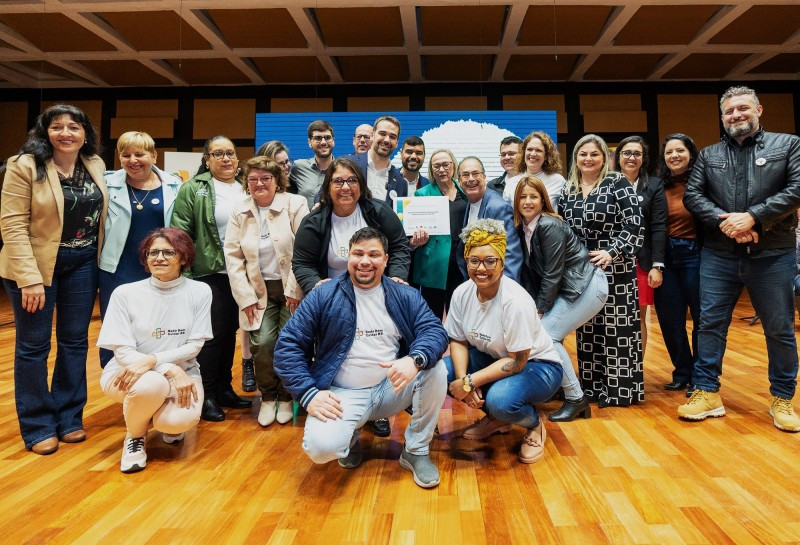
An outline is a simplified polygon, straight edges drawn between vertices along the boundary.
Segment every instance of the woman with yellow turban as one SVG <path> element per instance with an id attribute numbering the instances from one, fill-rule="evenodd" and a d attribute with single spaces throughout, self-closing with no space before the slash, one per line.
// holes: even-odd
<path id="1" fill-rule="evenodd" d="M 548 400 L 559 387 L 562 377 L 560 359 L 550 337 L 541 325 L 534 302 L 526 290 L 513 280 L 503 275 L 506 245 L 506 236 L 502 221 L 482 219 L 468 225 L 460 234 L 465 246 L 464 254 L 470 281 L 461 284 L 453 294 L 445 325 L 450 339 L 450 356 L 444 358 L 448 371 L 449 393 L 472 409 L 482 409 L 487 415 L 464 430 L 463 437 L 476 440 L 485 439 L 496 433 L 509 433 L 515 424 L 526 428 L 519 454 L 522 463 L 534 463 L 544 456 L 545 428 L 534 405 Z"/>

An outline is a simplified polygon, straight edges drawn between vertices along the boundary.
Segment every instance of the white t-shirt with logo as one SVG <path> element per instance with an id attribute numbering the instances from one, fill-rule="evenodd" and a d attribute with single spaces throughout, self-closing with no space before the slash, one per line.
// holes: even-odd
<path id="1" fill-rule="evenodd" d="M 373 387 L 385 379 L 387 370 L 381 367 L 378 363 L 396 360 L 399 350 L 402 336 L 386 309 L 384 289 L 381 283 L 372 288 L 364 290 L 354 286 L 356 306 L 356 332 L 352 347 L 332 383 L 339 387 L 356 389 Z"/>
<path id="2" fill-rule="evenodd" d="M 328 278 L 334 278 L 347 271 L 347 266 L 349 254 L 349 242 L 354 233 L 360 229 L 367 226 L 359 205 L 356 203 L 356 209 L 348 216 L 342 217 L 338 216 L 333 212 L 331 216 L 331 237 L 328 249 L 327 257 L 328 267 Z"/>
<path id="3" fill-rule="evenodd" d="M 466 282 L 457 287 L 453 294 L 445 325 L 450 338 L 461 341 L 466 341 L 480 351 L 497 359 L 508 357 L 509 352 L 516 352 L 526 349 L 531 349 L 529 359 L 540 359 L 560 362 L 560 358 L 553 345 L 551 338 L 545 331 L 538 316 L 535 304 L 528 292 L 512 279 L 502 275 L 500 288 L 494 298 L 485 302 L 479 302 L 477 295 L 477 287 L 473 281 Z"/>
<path id="4" fill-rule="evenodd" d="M 262 276 L 265 280 L 277 280 L 281 279 L 277 255 L 271 236 L 267 219 L 270 207 L 258 207 L 260 226 L 259 259 L 259 263 Z"/>
<path id="5" fill-rule="evenodd" d="M 163 374 L 174 364 L 180 366 L 189 376 L 200 377 L 200 372 L 196 356 L 205 341 L 213 338 L 210 315 L 212 295 L 207 284 L 182 277 L 169 282 L 161 282 L 151 277 L 143 280 L 119 286 L 112 294 L 97 341 L 97 346 L 114 351 L 116 356 L 108 362 L 101 375 L 102 387 L 124 367 L 150 354 L 156 355 L 156 366 L 154 370 Z"/>

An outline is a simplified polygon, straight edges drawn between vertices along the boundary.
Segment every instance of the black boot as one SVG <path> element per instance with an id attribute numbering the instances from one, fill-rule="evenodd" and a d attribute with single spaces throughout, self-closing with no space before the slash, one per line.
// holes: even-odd
<path id="1" fill-rule="evenodd" d="M 253 358 L 252 358 L 242 360 L 242 390 L 246 392 L 254 392 L 257 388 L 254 371 L 254 365 Z"/>
<path id="2" fill-rule="evenodd" d="M 548 417 L 550 421 L 557 422 L 566 422 L 573 421 L 578 415 L 585 419 L 591 418 L 591 409 L 586 396 L 582 396 L 579 400 L 565 400 L 564 403 L 560 409 Z"/>
<path id="3" fill-rule="evenodd" d="M 382 437 L 388 437 L 391 433 L 391 428 L 388 419 L 380 419 L 376 420 L 367 422 L 367 426 L 372 432 L 375 436 Z"/>
<path id="4" fill-rule="evenodd" d="M 225 421 L 225 414 L 217 402 L 213 397 L 206 397 L 204 400 L 200 418 L 206 421 L 217 422 Z"/>
<path id="5" fill-rule="evenodd" d="M 217 394 L 217 401 L 219 406 L 238 409 L 248 408 L 252 406 L 252 402 L 249 400 L 238 396 L 229 383 L 220 387 Z"/>

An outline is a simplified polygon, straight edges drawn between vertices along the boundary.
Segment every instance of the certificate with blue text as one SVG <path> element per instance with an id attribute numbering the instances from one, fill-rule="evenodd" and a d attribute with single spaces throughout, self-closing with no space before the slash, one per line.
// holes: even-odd
<path id="1" fill-rule="evenodd" d="M 450 235 L 449 199 L 444 196 L 427 196 L 423 197 L 403 197 L 394 200 L 395 211 L 403 224 L 406 235 L 412 236 L 416 229 L 425 229 L 429 235 Z"/>

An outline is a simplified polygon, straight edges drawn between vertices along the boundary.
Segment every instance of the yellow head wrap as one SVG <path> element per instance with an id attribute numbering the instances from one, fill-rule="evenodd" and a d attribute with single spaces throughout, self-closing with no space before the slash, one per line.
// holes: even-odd
<path id="1" fill-rule="evenodd" d="M 487 245 L 491 246 L 499 255 L 504 264 L 505 253 L 507 244 L 505 233 L 495 234 L 479 229 L 473 229 L 470 233 L 468 238 L 465 243 L 464 255 L 466 258 L 472 248 Z"/>

